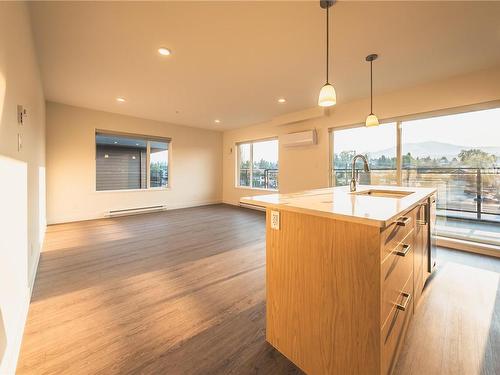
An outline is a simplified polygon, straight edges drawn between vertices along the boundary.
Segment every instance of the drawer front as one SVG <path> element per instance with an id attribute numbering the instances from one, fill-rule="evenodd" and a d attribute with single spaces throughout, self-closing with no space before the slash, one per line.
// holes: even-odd
<path id="1" fill-rule="evenodd" d="M 411 274 L 404 286 L 397 301 L 398 307 L 395 307 L 391 312 L 389 318 L 381 329 L 381 337 L 382 359 L 381 365 L 382 369 L 381 373 L 385 375 L 391 373 L 397 360 L 398 354 L 405 337 L 407 328 L 410 320 L 413 314 L 413 275 Z"/>
<path id="2" fill-rule="evenodd" d="M 381 252 L 382 250 L 381 259 L 383 260 L 392 253 L 393 249 L 401 242 L 416 225 L 418 211 L 419 207 L 418 206 L 410 211 L 402 215 L 397 221 L 393 223 L 381 232 Z"/>
<path id="3" fill-rule="evenodd" d="M 394 306 L 396 300 L 400 297 L 401 291 L 413 270 L 414 266 L 414 232 L 412 229 L 402 240 L 384 261 L 381 265 L 381 325 L 383 325 L 388 318 Z"/>

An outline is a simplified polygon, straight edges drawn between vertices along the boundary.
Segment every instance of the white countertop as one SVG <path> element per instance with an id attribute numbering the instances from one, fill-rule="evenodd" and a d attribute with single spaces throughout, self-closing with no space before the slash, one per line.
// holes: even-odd
<path id="1" fill-rule="evenodd" d="M 376 226 L 383 228 L 389 225 L 403 213 L 414 207 L 422 200 L 435 193 L 436 189 L 432 188 L 389 186 L 359 185 L 355 193 L 351 193 L 348 186 L 311 190 L 289 194 L 272 194 L 240 198 L 240 203 L 261 207 L 268 207 L 328 217 Z M 406 196 L 396 198 L 354 194 L 369 190 L 399 191 L 412 192 Z"/>

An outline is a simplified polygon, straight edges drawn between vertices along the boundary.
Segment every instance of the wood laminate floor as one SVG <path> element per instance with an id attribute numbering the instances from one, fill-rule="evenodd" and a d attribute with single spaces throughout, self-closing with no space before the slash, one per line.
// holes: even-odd
<path id="1" fill-rule="evenodd" d="M 411 324 L 395 370 L 395 374 L 414 375 L 426 374 L 500 375 L 500 258 L 496 258 L 446 249 L 438 249 L 437 257 L 439 264 L 437 272 L 428 280 L 414 318 Z"/>
<path id="2" fill-rule="evenodd" d="M 295 366 L 265 342 L 265 218 L 263 213 L 224 205 L 216 205 L 151 214 L 49 226 L 36 280 L 18 367 L 19 374 L 302 374 Z M 427 287 L 417 314 L 412 323 L 396 369 L 397 374 L 499 374 L 500 260 L 441 249 L 439 253 L 440 268 Z"/>

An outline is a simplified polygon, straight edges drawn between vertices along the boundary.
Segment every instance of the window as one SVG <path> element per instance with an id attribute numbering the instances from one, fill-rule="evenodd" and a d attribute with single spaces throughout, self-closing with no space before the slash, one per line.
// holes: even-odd
<path id="1" fill-rule="evenodd" d="M 95 138 L 96 144 L 96 191 L 158 188 L 164 188 L 168 186 L 168 153 L 170 140 L 130 135 L 119 135 L 96 132 Z"/>
<path id="2" fill-rule="evenodd" d="M 357 153 L 365 154 L 369 159 L 372 172 L 359 174 L 361 184 L 387 185 L 396 184 L 404 186 L 433 187 L 437 189 L 437 235 L 444 237 L 500 246 L 500 126 L 500 108 L 491 109 L 411 120 L 368 128 L 363 126 L 347 129 L 331 129 L 331 185 L 345 185 L 349 182 L 352 156 Z M 363 170 L 359 164 L 358 169 Z"/>
<path id="3" fill-rule="evenodd" d="M 237 186 L 244 187 L 265 189 L 278 190 L 278 139 L 266 140 L 241 143 L 237 145 Z"/>
<path id="4" fill-rule="evenodd" d="M 164 187 L 168 186 L 168 143 L 159 141 L 150 141 L 150 161 L 149 165 L 150 169 L 150 187 Z"/>
<path id="5" fill-rule="evenodd" d="M 487 110 L 444 116 L 402 122 L 402 186 L 431 186 L 437 188 L 437 231 L 440 236 L 500 246 L 500 109 Z"/>
<path id="6" fill-rule="evenodd" d="M 336 130 L 331 132 L 333 150 L 331 163 L 332 167 L 332 185 L 338 186 L 349 185 L 351 177 L 351 164 L 353 157 L 357 154 L 362 154 L 367 157 L 371 171 L 370 173 L 363 172 L 363 168 L 360 161 L 356 168 L 358 172 L 361 184 L 388 185 L 397 185 L 396 163 L 397 159 L 396 150 L 396 123 L 390 123 L 374 127 L 357 127 L 353 128 Z"/>

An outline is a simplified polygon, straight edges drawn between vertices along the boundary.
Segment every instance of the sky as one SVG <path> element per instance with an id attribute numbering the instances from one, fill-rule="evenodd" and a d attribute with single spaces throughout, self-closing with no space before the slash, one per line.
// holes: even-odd
<path id="1" fill-rule="evenodd" d="M 150 155 L 150 163 L 162 162 L 166 162 L 168 165 L 168 151 L 160 151 L 156 152 L 151 152 Z"/>
<path id="2" fill-rule="evenodd" d="M 488 146 L 500 147 L 500 108 L 492 109 L 461 114 L 437 117 L 426 119 L 403 122 L 402 136 L 403 142 L 414 143 L 430 141 L 440 142 L 463 146 L 481 147 Z M 352 149 L 354 144 L 357 151 L 362 152 L 375 152 L 396 146 L 396 130 L 395 123 L 369 128 L 363 127 L 338 131 L 334 131 L 334 144 L 335 152 Z"/>
<path id="3" fill-rule="evenodd" d="M 338 153 L 342 151 L 352 150 L 354 149 L 358 152 L 372 152 L 387 149 L 396 146 L 396 123 L 391 123 L 389 124 L 383 124 L 377 127 L 361 127 L 336 131 L 334 133 L 334 152 Z"/>
<path id="4" fill-rule="evenodd" d="M 151 163 L 162 162 L 166 162 L 168 165 L 168 143 L 164 142 L 151 141 L 150 144 L 151 149 L 150 156 L 150 161 Z"/>
<path id="5" fill-rule="evenodd" d="M 466 146 L 500 146 L 500 108 L 495 109 L 431 118 L 430 119 L 418 120 L 403 123 L 403 141 L 414 142 L 434 141 Z"/>
<path id="6" fill-rule="evenodd" d="M 270 141 L 254 142 L 253 145 L 253 158 L 255 162 L 259 161 L 262 159 L 272 162 L 278 162 L 278 140 L 268 140 Z M 250 151 L 249 144 L 244 144 L 239 146 L 240 152 L 240 160 L 244 161 L 249 159 L 250 155 Z"/>

